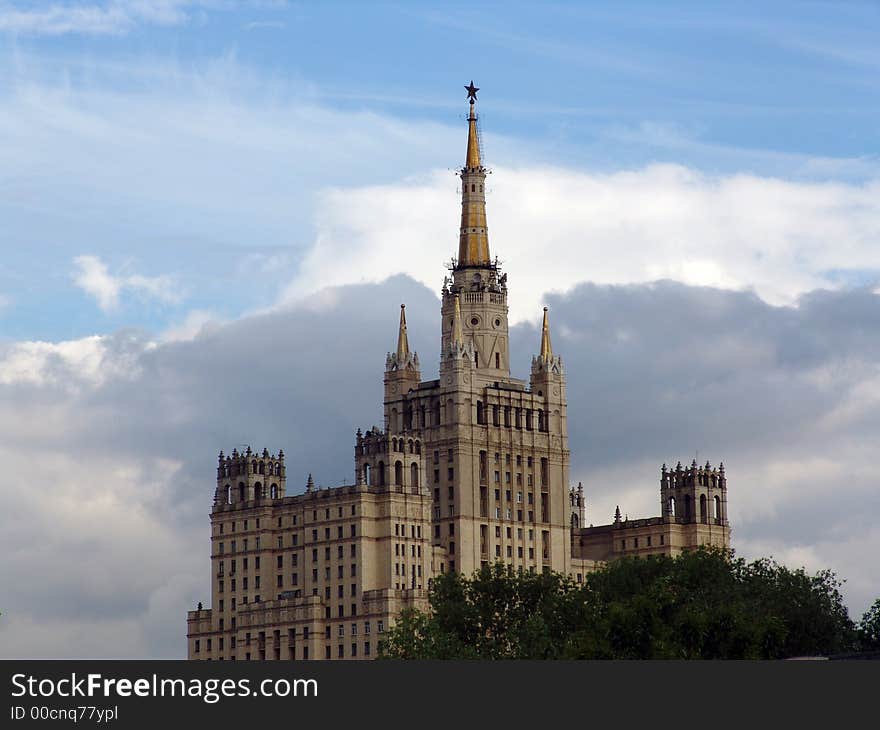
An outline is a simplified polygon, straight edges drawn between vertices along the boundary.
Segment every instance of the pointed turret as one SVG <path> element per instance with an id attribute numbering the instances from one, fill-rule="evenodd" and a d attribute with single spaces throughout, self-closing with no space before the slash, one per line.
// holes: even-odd
<path id="1" fill-rule="evenodd" d="M 313 477 L 311 473 L 309 473 L 308 476 L 306 488 L 306 492 L 310 492 L 314 491 L 314 484 Z"/>
<path id="2" fill-rule="evenodd" d="M 401 304 L 398 341 L 397 348 L 397 355 L 398 361 L 403 362 L 409 353 L 409 347 L 407 335 L 407 329 L 405 313 L 405 304 Z"/>
<path id="3" fill-rule="evenodd" d="M 542 335 L 540 353 L 540 358 L 545 362 L 549 361 L 553 358 L 548 319 L 548 308 L 544 306 L 543 313 Z"/>
<path id="4" fill-rule="evenodd" d="M 491 263 L 489 251 L 486 217 L 484 184 L 487 171 L 481 161 L 480 144 L 475 107 L 477 87 L 472 82 L 466 88 L 469 96 L 468 135 L 466 162 L 460 173 L 462 184 L 462 209 L 459 252 L 457 264 L 458 268 L 473 267 L 489 267 Z"/>
<path id="5" fill-rule="evenodd" d="M 408 379 L 412 376 L 417 384 L 419 377 L 419 361 L 417 353 L 410 351 L 408 341 L 405 311 L 405 305 L 401 303 L 398 338 L 396 351 L 387 353 L 386 360 L 386 373 L 406 373 Z"/>
<path id="6" fill-rule="evenodd" d="M 544 374 L 563 375 L 563 370 L 561 357 L 553 355 L 549 326 L 548 308 L 544 306 L 540 348 L 540 352 L 538 356 L 534 356 L 532 362 L 532 372 L 533 376 Z"/>

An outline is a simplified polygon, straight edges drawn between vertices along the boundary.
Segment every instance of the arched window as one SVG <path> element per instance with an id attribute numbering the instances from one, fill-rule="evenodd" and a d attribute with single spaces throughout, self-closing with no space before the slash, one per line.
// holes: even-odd
<path id="1" fill-rule="evenodd" d="M 484 409 L 483 402 L 478 400 L 476 405 L 476 409 L 477 424 L 481 424 L 485 423 Z"/>
<path id="2" fill-rule="evenodd" d="M 392 442 L 392 452 L 396 452 L 398 448 L 397 445 L 397 439 L 393 437 Z"/>
<path id="3" fill-rule="evenodd" d="M 545 431 L 545 422 L 544 415 L 543 411 L 537 411 L 538 429 L 540 431 Z"/>
<path id="4" fill-rule="evenodd" d="M 411 485 L 414 489 L 419 487 L 419 469 L 418 464 L 412 462 L 411 467 Z"/>
<path id="5" fill-rule="evenodd" d="M 379 461 L 377 464 L 377 470 L 378 472 L 376 482 L 378 486 L 384 486 L 386 482 L 385 479 L 385 466 L 383 461 Z"/>
<path id="6" fill-rule="evenodd" d="M 579 526 L 579 519 L 577 514 L 573 513 L 571 517 L 571 522 L 572 528 L 577 529 Z"/>
<path id="7" fill-rule="evenodd" d="M 420 455 L 421 453 L 421 446 L 420 441 L 416 441 L 415 444 L 415 453 Z"/>
<path id="8" fill-rule="evenodd" d="M 264 494 L 263 493 L 263 488 L 260 482 L 256 482 L 254 486 L 254 496 L 255 500 L 259 500 L 263 498 Z"/>
<path id="9" fill-rule="evenodd" d="M 227 484 L 224 488 L 224 504 L 231 504 L 232 498 L 231 490 L 231 486 Z"/>
<path id="10" fill-rule="evenodd" d="M 700 497 L 700 521 L 704 523 L 708 522 L 707 507 L 707 502 L 706 495 L 702 494 Z"/>
<path id="11" fill-rule="evenodd" d="M 670 496 L 668 502 L 669 514 L 675 517 L 675 512 L 676 504 L 674 496 Z"/>
<path id="12" fill-rule="evenodd" d="M 471 192 L 475 192 L 476 190 L 475 184 L 472 184 L 471 187 Z"/>
<path id="13" fill-rule="evenodd" d="M 713 516 L 718 523 L 720 523 L 722 519 L 721 510 L 721 501 L 720 497 L 716 495 L 713 500 L 714 506 L 714 514 Z"/>
<path id="14" fill-rule="evenodd" d="M 274 473 L 276 476 L 280 476 L 281 471 L 281 467 L 280 463 L 275 463 L 274 468 Z"/>
<path id="15" fill-rule="evenodd" d="M 411 438 L 408 442 L 408 451 L 411 455 L 412 454 L 414 453 L 414 443 L 412 439 Z"/>
<path id="16" fill-rule="evenodd" d="M 395 464 L 395 475 L 394 477 L 396 485 L 403 485 L 403 465 L 401 461 L 397 461 Z"/>
<path id="17" fill-rule="evenodd" d="M 369 464 L 363 464 L 363 481 L 367 486 L 371 485 L 371 468 Z"/>
<path id="18" fill-rule="evenodd" d="M 257 472 L 257 463 L 255 459 L 252 463 L 252 473 L 256 474 Z"/>
<path id="19" fill-rule="evenodd" d="M 436 426 L 440 425 L 441 421 L 441 411 L 440 404 L 439 400 L 434 402 L 433 407 L 434 414 L 433 415 L 433 421 L 432 426 Z"/>
<path id="20" fill-rule="evenodd" d="M 245 501 L 246 497 L 246 492 L 244 483 L 239 482 L 238 486 L 239 494 L 239 501 Z"/>
<path id="21" fill-rule="evenodd" d="M 690 521 L 692 517 L 693 513 L 692 508 L 692 499 L 690 495 L 685 495 L 684 500 L 684 517 L 686 521 Z"/>
<path id="22" fill-rule="evenodd" d="M 259 468 L 259 474 L 264 475 L 265 475 L 265 463 L 261 462 L 260 461 Z"/>
<path id="23" fill-rule="evenodd" d="M 277 484 L 273 483 L 270 488 L 270 496 L 272 500 L 278 499 L 278 488 Z"/>

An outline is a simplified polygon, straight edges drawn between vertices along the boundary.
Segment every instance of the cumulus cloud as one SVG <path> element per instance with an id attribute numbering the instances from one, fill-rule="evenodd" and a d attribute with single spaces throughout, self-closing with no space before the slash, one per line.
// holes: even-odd
<path id="1" fill-rule="evenodd" d="M 129 331 L 99 338 L 60 344 L 18 343 L 0 351 L 0 456 L 6 468 L 0 517 L 0 583 L 18 588 L 5 594 L 0 626 L 0 653 L 4 656 L 184 656 L 185 610 L 209 596 L 209 538 L 207 529 L 217 451 L 246 443 L 288 453 L 290 491 L 302 491 L 309 471 L 325 486 L 351 481 L 354 429 L 381 422 L 383 354 L 395 345 L 398 304 L 406 301 L 411 345 L 419 350 L 426 380 L 435 374 L 439 345 L 439 303 L 433 292 L 405 276 L 382 283 L 340 287 L 286 308 L 225 323 L 200 314 L 186 336 L 158 339 Z M 632 517 L 659 513 L 659 466 L 663 461 L 724 460 L 729 475 L 734 547 L 747 557 L 770 554 L 791 564 L 833 568 L 848 579 L 845 596 L 856 615 L 878 594 L 880 571 L 874 560 L 880 536 L 872 521 L 880 506 L 873 476 L 880 411 L 870 407 L 880 376 L 880 297 L 870 290 L 818 291 L 800 297 L 796 306 L 770 306 L 754 294 L 664 281 L 626 286 L 585 284 L 548 296 L 555 350 L 562 354 L 567 371 L 573 480 L 585 483 L 589 523 L 608 523 L 616 504 Z M 510 332 L 515 375 L 523 377 L 540 340 L 537 325 L 524 321 Z"/>
<path id="2" fill-rule="evenodd" d="M 851 285 L 847 272 L 875 278 L 880 270 L 880 181 L 856 183 L 800 182 L 742 174 L 714 176 L 676 165 L 653 165 L 632 171 L 595 173 L 558 168 L 497 169 L 492 177 L 488 206 L 490 248 L 501 256 L 511 277 L 511 320 L 535 319 L 539 315 L 545 290 L 567 291 L 584 280 L 611 285 L 669 279 L 696 285 L 740 289 L 752 288 L 770 304 L 793 304 L 802 293 L 821 287 Z M 456 249 L 456 180 L 446 172 L 388 185 L 329 190 L 319 198 L 316 240 L 283 298 L 292 301 L 327 283 L 338 284 L 382 280 L 390 271 L 406 273 L 434 289 L 438 283 L 440 262 Z"/>
<path id="3" fill-rule="evenodd" d="M 107 266 L 99 257 L 89 255 L 75 256 L 73 279 L 76 285 L 95 299 L 102 310 L 108 312 L 117 309 L 120 303 L 120 295 L 126 289 L 136 294 L 163 302 L 174 303 L 180 300 L 181 294 L 171 277 L 167 275 L 152 277 L 135 274 L 115 276 L 110 273 Z"/>

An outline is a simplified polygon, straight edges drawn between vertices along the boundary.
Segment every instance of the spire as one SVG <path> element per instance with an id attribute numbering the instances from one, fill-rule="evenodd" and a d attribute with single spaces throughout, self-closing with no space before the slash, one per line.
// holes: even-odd
<path id="1" fill-rule="evenodd" d="M 483 267 L 491 264 L 489 251 L 486 218 L 484 189 L 486 170 L 481 161 L 479 134 L 475 110 L 476 94 L 479 89 L 472 82 L 466 87 L 469 99 L 468 138 L 466 162 L 460 173 L 462 184 L 462 209 L 458 263 L 459 268 L 468 266 Z"/>
<path id="2" fill-rule="evenodd" d="M 476 122 L 478 121 L 475 112 L 476 93 L 480 89 L 474 86 L 472 80 L 470 86 L 465 87 L 469 93 L 469 112 L 468 121 L 469 125 L 466 163 L 465 167 L 469 169 L 476 169 L 481 167 L 480 150 L 478 131 Z"/>
<path id="3" fill-rule="evenodd" d="M 552 349 L 549 326 L 548 308 L 544 307 L 541 339 L 540 354 L 532 357 L 532 375 L 538 375 L 544 373 L 562 375 L 563 371 L 562 360 L 560 356 L 554 356 Z"/>
<path id="4" fill-rule="evenodd" d="M 460 299 L 459 295 L 455 293 L 454 300 L 454 308 L 451 337 L 451 342 L 452 346 L 464 344 L 461 320 Z"/>
<path id="5" fill-rule="evenodd" d="M 404 362 L 409 352 L 409 348 L 407 334 L 407 329 L 405 313 L 405 305 L 401 304 L 400 320 L 399 329 L 399 334 L 397 348 L 397 356 L 398 362 Z"/>
<path id="6" fill-rule="evenodd" d="M 306 491 L 311 493 L 314 489 L 314 483 L 313 478 L 311 473 L 309 473 L 306 487 Z"/>
<path id="7" fill-rule="evenodd" d="M 550 335 L 548 317 L 548 308 L 544 306 L 543 313 L 543 320 L 540 356 L 543 361 L 547 362 L 551 360 L 553 356 Z"/>
<path id="8" fill-rule="evenodd" d="M 386 373 L 398 372 L 407 374 L 408 378 L 419 378 L 419 361 L 417 353 L 410 351 L 408 340 L 405 310 L 405 305 L 401 304 L 398 340 L 396 351 L 388 352 L 386 358 Z"/>

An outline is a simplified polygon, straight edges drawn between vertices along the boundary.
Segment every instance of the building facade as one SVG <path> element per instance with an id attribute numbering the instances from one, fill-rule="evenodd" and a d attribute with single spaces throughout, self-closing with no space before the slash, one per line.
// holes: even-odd
<path id="1" fill-rule="evenodd" d="M 354 485 L 315 490 L 310 476 L 305 493 L 287 496 L 284 453 L 220 452 L 212 513 L 212 605 L 188 612 L 188 656 L 192 659 L 369 659 L 379 653 L 384 631 L 404 607 L 426 608 L 430 578 L 446 571 L 472 572 L 497 561 L 522 571 L 550 570 L 569 574 L 579 581 L 599 564 L 624 555 L 673 554 L 704 544 L 729 547 L 726 477 L 723 466 L 661 468 L 661 516 L 644 519 L 622 519 L 618 510 L 612 525 L 585 526 L 584 486 L 570 487 L 565 371 L 561 357 L 553 352 L 546 307 L 538 354 L 532 358 L 529 381 L 511 377 L 508 328 L 507 277 L 490 255 L 485 200 L 486 169 L 482 163 L 475 105 L 477 88 L 470 84 L 466 161 L 461 171 L 462 206 L 459 248 L 442 288 L 440 377 L 422 381 L 418 355 L 409 348 L 404 308 L 401 304 L 397 348 L 386 357 L 384 380 L 384 427 L 356 432 Z"/>

